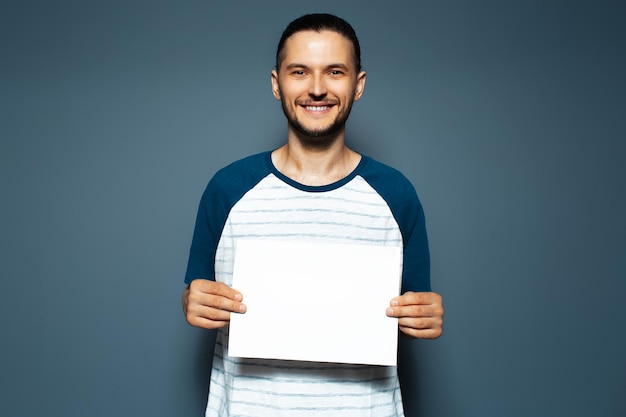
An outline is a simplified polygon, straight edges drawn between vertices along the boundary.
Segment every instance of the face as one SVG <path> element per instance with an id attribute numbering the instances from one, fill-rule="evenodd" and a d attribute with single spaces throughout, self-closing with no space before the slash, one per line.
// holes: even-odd
<path id="1" fill-rule="evenodd" d="M 290 133 L 295 134 L 302 139 L 320 142 L 322 138 L 334 138 L 343 133 L 353 102 L 361 97 L 365 83 L 365 72 L 357 72 L 351 41 L 340 34 L 332 31 L 306 31 L 296 33 L 286 40 L 284 51 L 284 58 L 277 70 L 272 71 L 272 88 L 274 96 L 281 101 L 284 113 L 288 120 Z"/>

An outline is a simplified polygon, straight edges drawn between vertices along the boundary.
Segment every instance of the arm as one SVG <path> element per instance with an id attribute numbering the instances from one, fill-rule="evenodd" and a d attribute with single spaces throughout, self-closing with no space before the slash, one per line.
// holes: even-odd
<path id="1" fill-rule="evenodd" d="M 434 339 L 439 337 L 442 333 L 443 318 L 444 312 L 442 296 L 433 292 L 407 292 L 402 295 L 391 300 L 390 305 L 387 310 L 387 316 L 398 318 L 399 329 L 406 335 L 413 338 Z"/>
<path id="2" fill-rule="evenodd" d="M 204 279 L 194 279 L 183 292 L 182 301 L 183 311 L 189 324 L 198 327 L 208 329 L 215 329 L 223 327 L 230 323 L 230 312 L 241 313 L 245 313 L 246 307 L 242 302 L 242 294 L 228 286 L 222 283 Z"/>

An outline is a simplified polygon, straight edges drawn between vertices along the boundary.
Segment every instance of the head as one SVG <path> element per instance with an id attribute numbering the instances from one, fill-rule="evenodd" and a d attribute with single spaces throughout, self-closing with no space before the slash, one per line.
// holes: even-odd
<path id="1" fill-rule="evenodd" d="M 326 14 L 315 14 L 301 17 L 290 23 L 280 39 L 276 57 L 276 67 L 272 72 L 272 90 L 275 98 L 281 101 L 284 113 L 288 121 L 290 137 L 299 138 L 302 143 L 318 146 L 328 146 L 344 136 L 345 124 L 350 113 L 353 102 L 361 97 L 365 82 L 365 73 L 361 70 L 359 45 L 355 32 L 345 20 Z"/>
<path id="2" fill-rule="evenodd" d="M 354 62 L 357 72 L 361 71 L 361 62 L 360 45 L 356 33 L 351 25 L 343 19 L 333 15 L 327 14 L 308 14 L 296 19 L 290 23 L 284 31 L 279 41 L 276 53 L 276 70 L 278 70 L 284 58 L 284 49 L 286 40 L 298 32 L 309 31 L 321 32 L 325 30 L 335 32 L 343 36 L 352 43 L 354 58 Z"/>

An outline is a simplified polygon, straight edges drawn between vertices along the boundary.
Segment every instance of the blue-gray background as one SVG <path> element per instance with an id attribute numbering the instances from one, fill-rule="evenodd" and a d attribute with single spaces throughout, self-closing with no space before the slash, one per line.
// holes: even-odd
<path id="1" fill-rule="evenodd" d="M 246 155 L 278 146 L 284 141 L 286 128 L 280 106 L 271 95 L 269 77 L 276 43 L 287 21 L 307 12 L 328 11 L 349 19 L 360 35 L 368 81 L 364 98 L 354 108 L 348 130 L 350 145 L 402 170 L 414 183 L 425 207 L 431 243 L 434 289 L 445 296 L 446 330 L 439 340 L 402 343 L 401 366 L 408 417 L 626 416 L 625 300 L 626 292 L 626 168 L 625 7 L 622 1 L 387 1 L 383 2 L 205 1 L 23 1 L 0 2 L 0 223 L 1 289 L 0 415 L 10 417 L 53 416 L 199 416 L 203 413 L 210 358 L 211 333 L 186 326 L 179 303 L 197 203 L 207 181 L 220 166 Z"/>

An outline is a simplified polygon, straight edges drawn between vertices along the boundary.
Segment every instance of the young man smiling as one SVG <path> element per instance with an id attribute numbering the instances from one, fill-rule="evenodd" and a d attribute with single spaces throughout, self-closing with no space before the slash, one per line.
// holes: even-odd
<path id="1" fill-rule="evenodd" d="M 364 89 L 366 76 L 357 63 L 352 42 L 342 34 L 327 29 L 319 32 L 307 30 L 294 33 L 285 40 L 276 69 L 272 71 L 272 90 L 276 99 L 280 100 L 288 123 L 288 143 L 274 152 L 272 159 L 278 170 L 290 178 L 307 185 L 326 185 L 345 177 L 355 168 L 361 159 L 360 155 L 346 147 L 344 141 L 345 127 L 353 102 L 360 99 Z"/>
<path id="2" fill-rule="evenodd" d="M 273 95 L 280 101 L 288 122 L 287 143 L 278 149 L 240 160 L 219 171 L 209 183 L 201 199 L 185 280 L 188 285 L 183 294 L 183 309 L 189 324 L 208 329 L 218 329 L 206 416 L 403 416 L 403 411 L 396 367 L 235 358 L 228 356 L 228 326 L 231 313 L 245 314 L 244 295 L 231 286 L 235 244 L 238 238 L 250 235 L 260 239 L 284 239 L 328 243 L 354 243 L 401 247 L 403 252 L 402 294 L 382 307 L 388 316 L 397 318 L 400 332 L 408 337 L 435 338 L 441 336 L 443 317 L 442 297 L 430 290 L 429 254 L 422 208 L 411 183 L 397 171 L 349 149 L 345 143 L 345 126 L 353 103 L 362 97 L 367 74 L 361 70 L 359 42 L 352 27 L 339 17 L 323 14 L 312 14 L 296 19 L 284 31 L 277 49 L 276 67 L 271 74 Z M 290 329 L 274 329 L 268 322 L 268 331 L 286 331 Z M 285 209 L 291 214 L 286 222 Z"/>

